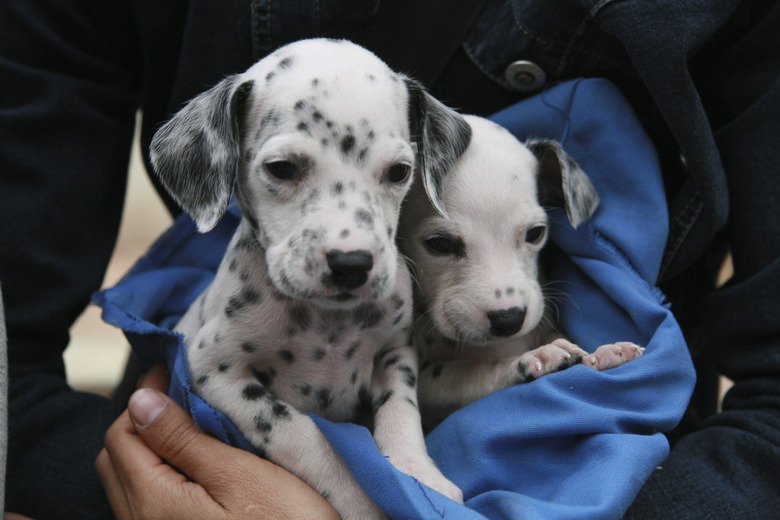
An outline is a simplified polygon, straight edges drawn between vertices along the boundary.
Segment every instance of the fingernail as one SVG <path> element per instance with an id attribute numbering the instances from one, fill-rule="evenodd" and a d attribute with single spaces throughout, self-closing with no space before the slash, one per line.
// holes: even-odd
<path id="1" fill-rule="evenodd" d="M 160 392 L 150 389 L 139 389 L 131 397 L 129 401 L 128 406 L 131 418 L 136 426 L 140 428 L 147 428 L 167 406 L 168 402 Z"/>

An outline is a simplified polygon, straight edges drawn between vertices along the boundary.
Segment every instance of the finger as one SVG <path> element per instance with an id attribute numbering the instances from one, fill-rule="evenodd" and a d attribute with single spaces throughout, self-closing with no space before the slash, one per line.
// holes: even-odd
<path id="1" fill-rule="evenodd" d="M 193 520 L 203 518 L 216 519 L 222 517 L 222 507 L 197 483 L 189 480 L 155 453 L 138 434 L 128 412 L 126 412 L 109 428 L 105 440 L 105 449 L 115 472 L 117 481 L 111 481 L 110 474 L 107 482 L 115 484 L 126 494 L 127 518 L 149 518 L 184 519 Z M 139 392 L 158 393 L 153 390 L 140 390 Z M 106 463 L 101 459 L 101 465 Z"/>
<path id="2" fill-rule="evenodd" d="M 211 472 L 200 470 L 205 466 L 204 461 L 209 460 L 216 462 L 221 458 L 217 453 L 226 445 L 198 429 L 190 415 L 163 393 L 142 387 L 131 396 L 128 406 L 128 412 L 139 438 L 157 455 L 183 472 L 193 480 L 206 484 L 210 480 Z"/>
<path id="3" fill-rule="evenodd" d="M 227 508 L 246 500 L 252 501 L 265 518 L 301 518 L 301 510 L 316 511 L 316 518 L 331 518 L 336 516 L 335 511 L 319 494 L 293 474 L 274 464 L 243 450 L 232 447 L 204 433 L 198 429 L 189 415 L 166 395 L 147 389 L 141 389 L 132 395 L 127 409 L 136 426 L 139 437 L 155 452 L 200 485 L 214 501 Z"/>
<path id="4" fill-rule="evenodd" d="M 95 468 L 113 511 L 118 520 L 131 520 L 131 516 L 126 493 L 124 487 L 117 474 L 107 450 L 104 448 L 99 454 L 95 463 Z"/>

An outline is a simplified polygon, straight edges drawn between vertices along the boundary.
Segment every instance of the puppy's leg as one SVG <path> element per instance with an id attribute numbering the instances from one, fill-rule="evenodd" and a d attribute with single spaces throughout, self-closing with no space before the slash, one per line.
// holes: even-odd
<path id="1" fill-rule="evenodd" d="M 423 433 L 416 392 L 418 368 L 416 351 L 409 347 L 399 347 L 388 351 L 376 358 L 375 365 L 374 395 L 376 396 L 374 418 L 374 437 L 378 447 L 396 468 L 451 499 L 463 503 L 463 496 L 461 490 L 441 473 L 427 453 Z"/>
<path id="2" fill-rule="evenodd" d="M 218 371 L 209 374 L 205 380 L 202 374 L 198 380 L 198 392 L 206 396 L 210 404 L 230 417 L 246 438 L 264 457 L 278 464 L 299 477 L 316 490 L 334 506 L 342 518 L 351 520 L 382 519 L 387 517 L 363 491 L 311 418 L 273 396 L 264 385 L 253 378 L 242 377 L 232 370 Z"/>
<path id="3" fill-rule="evenodd" d="M 549 344 L 534 349 L 516 357 L 487 360 L 458 360 L 428 363 L 420 372 L 419 396 L 422 414 L 426 429 L 433 426 L 455 411 L 475 401 L 495 392 L 517 384 L 529 382 L 544 375 L 562 370 L 579 363 L 588 353 L 565 339 L 557 339 Z"/>
<path id="4" fill-rule="evenodd" d="M 597 370 L 604 370 L 616 367 L 638 358 L 642 356 L 645 349 L 631 342 L 619 342 L 612 344 L 602 345 L 595 350 L 593 354 L 585 356 L 582 362 L 586 365 Z"/>

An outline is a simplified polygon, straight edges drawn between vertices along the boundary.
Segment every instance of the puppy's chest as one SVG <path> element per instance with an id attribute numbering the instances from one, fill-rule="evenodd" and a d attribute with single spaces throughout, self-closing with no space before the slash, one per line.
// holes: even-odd
<path id="1" fill-rule="evenodd" d="M 348 421 L 359 415 L 367 391 L 376 377 L 373 360 L 382 351 L 405 343 L 412 310 L 399 295 L 383 302 L 367 301 L 344 308 L 322 308 L 310 303 L 267 294 L 263 297 L 252 296 L 246 304 L 239 296 L 217 295 L 207 296 L 204 306 L 208 315 L 189 348 L 191 370 L 196 381 L 200 372 L 213 373 L 222 370 L 228 378 L 244 381 L 259 381 L 277 398 L 292 405 L 301 411 L 316 413 L 331 420 Z"/>

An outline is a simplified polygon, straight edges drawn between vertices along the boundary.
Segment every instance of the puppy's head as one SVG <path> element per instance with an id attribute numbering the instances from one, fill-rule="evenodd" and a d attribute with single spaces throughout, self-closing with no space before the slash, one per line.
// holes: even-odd
<path id="1" fill-rule="evenodd" d="M 544 314 L 544 301 L 538 277 L 538 256 L 547 239 L 548 220 L 543 205 L 565 206 L 572 225 L 577 226 L 593 213 L 598 203 L 596 191 L 581 169 L 554 141 L 531 141 L 525 146 L 503 128 L 482 118 L 465 116 L 473 131 L 469 147 L 450 171 L 426 183 L 417 182 L 404 207 L 400 232 L 403 252 L 412 260 L 418 271 L 419 305 L 441 335 L 453 340 L 480 344 L 526 335 L 538 326 Z"/>
<path id="2" fill-rule="evenodd" d="M 200 231 L 209 231 L 223 215 L 233 194 L 242 212 L 265 251 L 270 277 L 277 289 L 290 297 L 348 301 L 357 297 L 384 298 L 393 290 L 398 259 L 394 243 L 400 206 L 416 170 L 424 168 L 438 173 L 447 170 L 469 143 L 470 129 L 461 117 L 434 100 L 413 81 L 392 71 L 371 52 L 345 41 L 314 39 L 288 44 L 244 72 L 227 78 L 189 103 L 158 131 L 152 142 L 151 157 L 155 171 L 172 196 L 193 217 Z"/>

